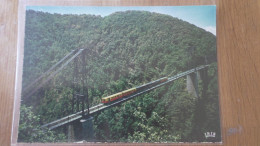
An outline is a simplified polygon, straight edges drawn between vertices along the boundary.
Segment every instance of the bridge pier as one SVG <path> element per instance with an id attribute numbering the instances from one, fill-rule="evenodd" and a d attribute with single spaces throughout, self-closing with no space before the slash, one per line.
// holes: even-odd
<path id="1" fill-rule="evenodd" d="M 199 71 L 195 71 L 197 72 L 187 75 L 186 83 L 187 81 L 187 89 L 188 93 L 192 94 L 193 95 L 198 98 L 199 96 L 198 84 L 199 80 L 201 80 L 200 72 Z"/>
<path id="2" fill-rule="evenodd" d="M 201 80 L 202 80 L 200 71 L 198 71 L 197 70 L 196 75 L 198 81 Z"/>
<path id="3" fill-rule="evenodd" d="M 94 141 L 94 134 L 93 121 L 93 117 L 88 117 L 88 118 L 80 120 L 80 121 L 82 124 L 82 136 L 83 140 L 85 140 L 89 142 Z"/>
<path id="4" fill-rule="evenodd" d="M 74 126 L 71 124 L 69 125 L 68 126 L 68 142 L 74 142 L 75 140 Z"/>

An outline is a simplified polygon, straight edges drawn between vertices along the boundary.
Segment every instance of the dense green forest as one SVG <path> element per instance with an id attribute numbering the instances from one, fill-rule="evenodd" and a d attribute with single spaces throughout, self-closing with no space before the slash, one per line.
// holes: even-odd
<path id="1" fill-rule="evenodd" d="M 86 77 L 80 80 L 85 80 L 91 107 L 100 103 L 101 98 L 166 76 L 172 76 L 197 66 L 210 64 L 203 80 L 199 82 L 199 97 L 197 98 L 187 92 L 186 87 L 186 78 L 181 78 L 166 86 L 161 87 L 120 105 L 104 111 L 94 117 L 95 141 L 110 142 L 183 142 L 210 141 L 203 136 L 205 132 L 216 132 L 216 138 L 211 141 L 221 141 L 219 115 L 216 52 L 216 36 L 192 24 L 171 16 L 143 11 L 135 11 L 117 12 L 105 17 L 92 15 L 52 14 L 27 10 L 26 15 L 24 56 L 23 77 L 23 88 L 42 74 L 72 50 L 80 48 L 87 48 L 86 55 Z M 70 114 L 72 110 L 73 64 L 72 62 L 42 88 L 31 97 L 22 97 L 19 133 L 19 141 L 30 142 L 66 142 L 67 133 L 61 128 L 55 131 L 51 131 L 39 128 L 41 125 Z"/>

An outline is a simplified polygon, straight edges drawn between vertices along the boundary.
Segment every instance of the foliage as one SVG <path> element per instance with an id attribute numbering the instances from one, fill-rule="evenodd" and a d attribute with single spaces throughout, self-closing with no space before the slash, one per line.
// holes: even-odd
<path id="1" fill-rule="evenodd" d="M 61 133 L 56 133 L 47 129 L 41 129 L 39 121 L 40 121 L 39 116 L 35 115 L 32 110 L 32 107 L 27 107 L 24 105 L 22 105 L 20 109 L 20 115 L 19 134 L 18 138 L 19 136 L 18 143 L 19 141 L 31 143 L 32 142 L 44 142 L 42 143 L 49 142 L 64 142 L 65 140 L 65 135 Z"/>

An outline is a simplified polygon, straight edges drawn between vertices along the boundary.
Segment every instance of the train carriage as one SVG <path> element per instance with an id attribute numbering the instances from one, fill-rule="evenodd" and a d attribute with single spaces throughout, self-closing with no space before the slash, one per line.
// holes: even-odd
<path id="1" fill-rule="evenodd" d="M 136 88 L 132 88 L 127 90 L 126 90 L 122 92 L 123 94 L 123 96 L 127 96 L 135 92 L 136 92 Z"/>
<path id="2" fill-rule="evenodd" d="M 118 99 L 123 98 L 136 92 L 137 90 L 138 92 L 149 88 L 150 88 L 159 84 L 167 81 L 169 79 L 166 77 L 161 78 L 159 79 L 148 83 L 137 87 L 135 88 L 128 89 L 118 93 L 105 97 L 104 96 L 101 100 L 101 102 L 105 104 L 108 103 L 109 103 Z"/>

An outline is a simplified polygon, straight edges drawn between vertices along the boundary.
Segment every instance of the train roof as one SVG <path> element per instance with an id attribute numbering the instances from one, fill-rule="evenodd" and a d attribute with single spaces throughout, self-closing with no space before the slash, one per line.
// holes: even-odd
<path id="1" fill-rule="evenodd" d="M 118 92 L 120 93 L 113 94 L 106 97 L 101 98 L 103 99 L 105 99 L 109 98 L 122 94 L 122 92 Z"/>

